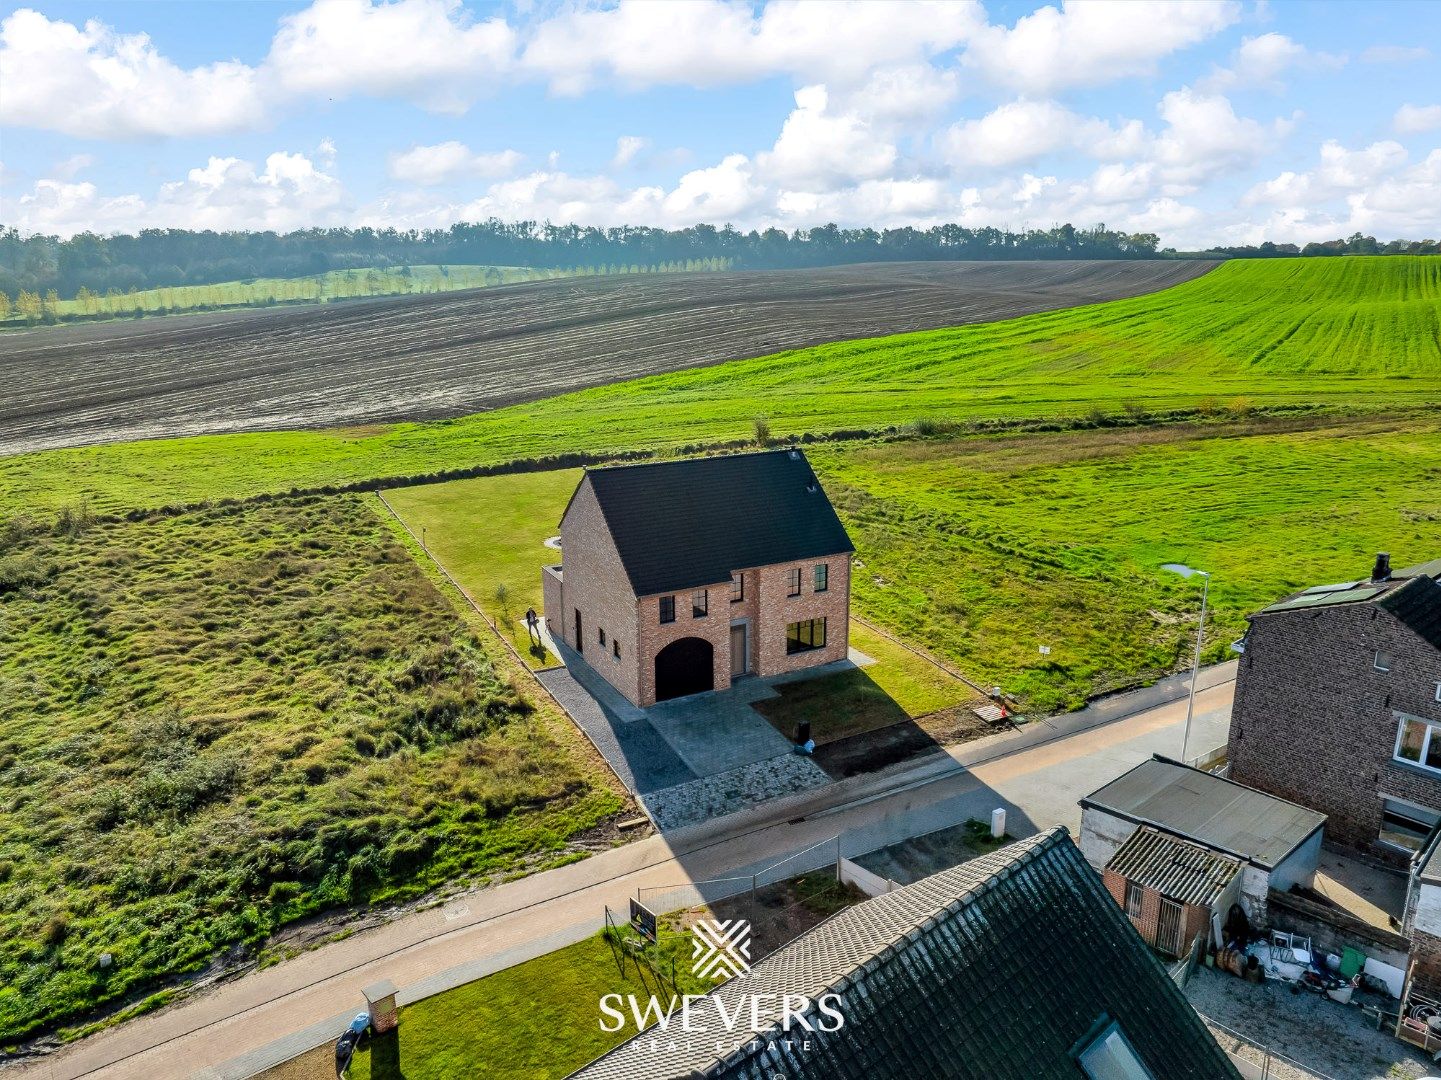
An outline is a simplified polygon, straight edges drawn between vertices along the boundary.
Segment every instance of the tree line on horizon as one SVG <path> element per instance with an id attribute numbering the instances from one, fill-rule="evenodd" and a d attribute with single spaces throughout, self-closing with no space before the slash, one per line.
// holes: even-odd
<path id="1" fill-rule="evenodd" d="M 74 298 L 82 288 L 93 294 L 271 278 L 296 278 L 343 270 L 444 264 L 566 269 L 665 265 L 715 259 L 734 269 L 776 269 L 894 261 L 1316 256 L 1361 253 L 1435 254 L 1441 249 L 1435 240 L 1381 242 L 1361 234 L 1316 245 L 1267 244 L 1192 252 L 1160 250 L 1156 233 L 1127 233 L 1100 225 L 1081 230 L 1070 224 L 1021 231 L 947 224 L 927 228 L 843 229 L 833 224 L 788 232 L 774 228 L 746 231 L 703 224 L 675 230 L 636 226 L 607 228 L 493 219 L 436 229 L 316 228 L 291 232 L 148 229 L 133 235 L 106 236 L 87 231 L 65 239 L 0 227 L 0 293 L 17 300 L 20 293 Z"/>

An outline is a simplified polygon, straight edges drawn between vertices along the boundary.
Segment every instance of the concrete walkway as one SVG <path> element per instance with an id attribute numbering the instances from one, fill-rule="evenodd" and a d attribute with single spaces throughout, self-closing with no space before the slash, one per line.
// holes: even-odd
<path id="1" fill-rule="evenodd" d="M 827 864 L 836 851 L 855 856 L 1007 807 L 1011 835 L 1024 836 L 1055 822 L 1078 827 L 1077 799 L 1155 752 L 1175 754 L 1186 707 L 1173 688 L 1170 702 L 1111 723 L 1077 714 L 1070 734 L 1053 729 L 1049 742 L 1034 739 L 1030 729 L 968 745 L 914 767 L 858 776 L 721 819 L 604 852 L 581 862 L 467 895 L 461 901 L 414 914 L 215 987 L 180 1004 L 91 1036 L 43 1059 L 14 1065 L 5 1075 L 63 1080 L 92 1075 L 128 1080 L 179 1080 L 183 1077 L 240 1078 L 335 1037 L 360 1006 L 359 989 L 384 977 L 394 980 L 406 1001 L 543 953 L 600 929 L 606 905 L 620 911 L 642 886 L 653 894 L 692 882 L 758 873 L 783 860 L 785 873 Z M 1232 686 L 1228 683 L 1202 691 L 1196 705 L 1212 740 L 1229 708 Z"/>

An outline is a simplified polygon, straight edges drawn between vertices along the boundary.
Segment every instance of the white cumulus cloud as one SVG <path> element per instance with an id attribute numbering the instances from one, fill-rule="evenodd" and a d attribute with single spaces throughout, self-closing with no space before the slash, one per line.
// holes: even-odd
<path id="1" fill-rule="evenodd" d="M 1425 106 L 1419 106 L 1407 103 L 1400 106 L 1393 118 L 1393 129 L 1401 134 L 1419 134 L 1441 129 L 1441 104 Z"/>
<path id="2" fill-rule="evenodd" d="M 436 145 L 418 145 L 389 156 L 388 171 L 392 179 L 427 186 L 443 184 L 468 179 L 501 177 L 513 173 L 523 160 L 523 155 L 513 149 L 478 153 L 458 141 L 451 140 Z"/>
<path id="3" fill-rule="evenodd" d="M 1017 20 L 1013 27 L 989 26 L 974 36 L 964 56 L 964 64 L 984 75 L 991 82 L 1031 94 L 1046 95 L 1068 87 L 1098 85 L 1124 77 L 1151 75 L 1162 58 L 1208 39 L 1238 20 L 1242 6 L 1232 0 L 1133 0 L 1124 4 L 1103 0 L 1069 0 L 1059 8 L 1047 6 Z"/>
<path id="4" fill-rule="evenodd" d="M 1138 153 L 1145 144 L 1144 127 L 1139 121 L 1128 121 L 1116 127 L 1101 119 L 1081 116 L 1055 102 L 1021 100 L 1004 104 L 983 117 L 956 124 L 945 133 L 941 141 L 946 158 L 958 169 L 970 166 L 1001 167 L 1030 162 L 1059 151 L 1074 151 L 1086 156 L 1104 159 L 1126 157 Z"/>
<path id="5" fill-rule="evenodd" d="M 825 190 L 843 181 L 878 177 L 888 172 L 896 161 L 897 149 L 877 134 L 865 120 L 853 113 L 837 112 L 831 109 L 826 86 L 816 85 L 802 88 L 795 93 L 796 107 L 785 120 L 780 134 L 771 150 L 758 155 L 757 164 L 765 176 L 786 187 Z"/>
<path id="6" fill-rule="evenodd" d="M 264 121 L 264 102 L 254 68 L 228 60 L 186 70 L 161 55 L 146 34 L 121 34 L 93 18 L 82 27 L 22 8 L 0 21 L 0 64 L 4 86 L 0 98 L 0 123 L 19 127 L 40 128 L 85 138 L 116 139 L 202 135 L 258 127 Z"/>

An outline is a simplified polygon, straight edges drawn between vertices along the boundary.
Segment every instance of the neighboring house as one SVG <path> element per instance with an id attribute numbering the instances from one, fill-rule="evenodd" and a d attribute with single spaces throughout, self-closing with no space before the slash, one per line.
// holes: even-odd
<path id="1" fill-rule="evenodd" d="M 1313 885 L 1327 818 L 1320 813 L 1157 755 L 1080 800 L 1082 811 L 1080 847 L 1090 864 L 1103 874 L 1108 889 L 1148 942 L 1161 951 L 1178 956 L 1216 913 L 1223 922 L 1231 903 L 1239 903 L 1254 926 L 1268 926 L 1268 893 Z"/>
<path id="2" fill-rule="evenodd" d="M 543 570 L 545 618 L 551 634 L 576 651 L 629 701 L 643 707 L 671 698 L 729 686 L 735 678 L 752 674 L 766 676 L 844 659 L 848 652 L 850 564 L 854 547 L 806 459 L 798 448 L 586 470 L 559 525 L 564 564 Z"/>
<path id="3" fill-rule="evenodd" d="M 981 1080 L 1237 1080 L 1239 1074 L 1171 979 L 1114 905 L 1064 829 L 1059 827 L 840 912 L 712 992 L 716 1008 L 691 1005 L 692 1033 L 647 1031 L 574 1074 L 577 1080 L 656 1080 L 703 1076 L 711 1080 L 896 1080 L 923 1077 Z M 829 1005 L 845 1019 L 837 1031 L 816 1003 L 831 993 L 840 997 Z M 719 1007 L 746 1020 L 730 1032 L 715 1020 Z M 783 999 L 807 1022 L 783 1027 Z"/>
<path id="4" fill-rule="evenodd" d="M 1441 845 L 1441 830 L 1436 830 L 1412 863 L 1402 930 L 1411 943 L 1408 994 L 1417 993 L 1441 1003 L 1441 855 L 1436 854 Z"/>
<path id="5" fill-rule="evenodd" d="M 1243 642 L 1231 722 L 1228 752 L 1231 778 L 1326 813 L 1328 839 L 1404 866 L 1441 818 L 1441 576 L 1441 559 L 1395 572 L 1383 554 L 1368 579 L 1311 588 L 1254 614 Z"/>

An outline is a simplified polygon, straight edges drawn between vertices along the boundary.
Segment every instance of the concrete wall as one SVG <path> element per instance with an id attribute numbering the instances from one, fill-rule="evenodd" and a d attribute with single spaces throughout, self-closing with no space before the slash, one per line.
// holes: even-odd
<path id="1" fill-rule="evenodd" d="M 1294 894 L 1273 892 L 1269 898 L 1268 908 L 1270 925 L 1276 929 L 1310 936 L 1314 950 L 1322 954 L 1341 954 L 1343 948 L 1348 945 L 1385 964 L 1406 970 L 1411 943 L 1402 936 L 1366 923 L 1343 910 L 1323 905 Z"/>
<path id="2" fill-rule="evenodd" d="M 1441 775 L 1393 760 L 1400 712 L 1441 722 L 1441 705 L 1434 700 L 1441 677 L 1441 653 L 1384 611 L 1368 604 L 1260 615 L 1253 619 L 1245 653 L 1240 661 L 1229 739 L 1230 778 L 1328 814 L 1326 832 L 1330 840 L 1369 852 L 1398 866 L 1407 864 L 1408 854 L 1377 843 L 1383 794 L 1441 811 Z M 1378 649 L 1393 656 L 1390 672 L 1375 672 L 1372 661 Z"/>
<path id="3" fill-rule="evenodd" d="M 1079 846 L 1084 857 L 1097 872 L 1101 873 L 1116 851 L 1135 831 L 1139 826 L 1134 822 L 1115 816 L 1093 807 L 1082 807 Z"/>
<path id="4" fill-rule="evenodd" d="M 588 476 L 583 478 L 561 524 L 563 571 L 560 612 L 549 611 L 551 601 L 548 593 L 546 616 L 552 632 L 582 654 L 591 667 L 631 701 L 639 700 L 641 667 L 637 646 L 636 606 L 628 579 L 606 525 Z M 580 610 L 584 641 L 576 641 L 574 615 L 576 609 Z M 620 659 L 615 658 L 612 645 L 620 642 Z M 599 645 L 599 631 L 606 632 L 606 645 Z"/>
<path id="5" fill-rule="evenodd" d="M 1314 835 L 1274 867 L 1270 874 L 1269 887 L 1281 891 L 1289 891 L 1294 885 L 1310 889 L 1313 885 L 1323 839 L 1323 830 L 1318 830 Z"/>

